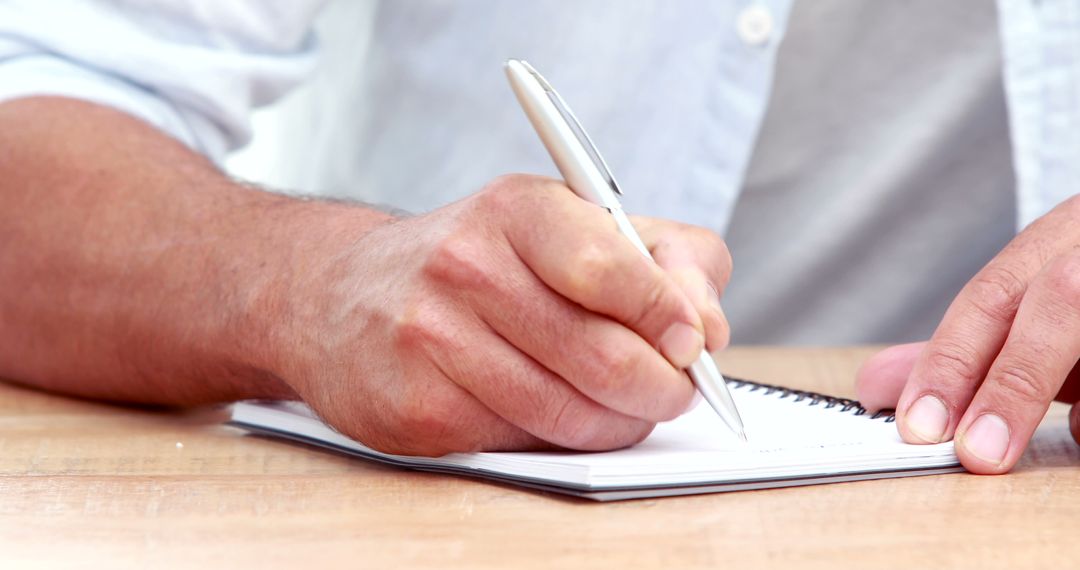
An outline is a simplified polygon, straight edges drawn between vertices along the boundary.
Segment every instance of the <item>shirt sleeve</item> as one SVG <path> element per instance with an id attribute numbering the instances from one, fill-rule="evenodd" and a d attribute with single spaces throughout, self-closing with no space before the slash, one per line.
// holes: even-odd
<path id="1" fill-rule="evenodd" d="M 250 113 L 253 108 L 273 102 L 302 81 L 315 66 L 317 45 L 311 25 L 324 0 L 48 0 L 0 0 L 0 101 L 35 95 L 63 95 L 111 106 L 147 121 L 218 162 L 227 152 L 246 143 L 251 137 Z"/>
<path id="2" fill-rule="evenodd" d="M 1019 230 L 1076 194 L 1080 174 L 1080 73 L 1080 0 L 998 0 L 999 24 L 1001 29 L 1005 91 L 1008 98 L 1010 132 L 1018 190 Z"/>

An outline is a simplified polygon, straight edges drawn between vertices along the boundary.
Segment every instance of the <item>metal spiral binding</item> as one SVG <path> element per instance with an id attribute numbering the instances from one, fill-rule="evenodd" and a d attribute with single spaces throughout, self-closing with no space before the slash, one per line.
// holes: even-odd
<path id="1" fill-rule="evenodd" d="M 855 400 L 830 396 L 821 393 L 799 390 L 743 379 L 725 376 L 728 383 L 735 389 L 740 389 L 749 387 L 748 392 L 754 392 L 765 389 L 764 395 L 778 394 L 778 399 L 784 399 L 793 396 L 796 403 L 805 400 L 809 400 L 808 407 L 823 404 L 825 409 L 829 409 L 839 407 L 839 412 L 851 412 L 857 416 L 867 415 L 868 410 Z M 887 423 L 895 422 L 895 409 L 880 410 L 869 416 L 869 419 L 883 419 Z"/>

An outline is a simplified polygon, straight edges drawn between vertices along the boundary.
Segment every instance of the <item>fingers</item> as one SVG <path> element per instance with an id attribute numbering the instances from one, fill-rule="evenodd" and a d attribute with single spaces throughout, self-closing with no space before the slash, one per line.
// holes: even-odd
<path id="1" fill-rule="evenodd" d="M 689 379 L 635 332 L 608 318 L 591 312 L 555 293 L 535 275 L 508 249 L 505 256 L 479 261 L 481 257 L 491 253 L 464 243 L 445 247 L 430 259 L 428 273 L 440 290 L 455 291 L 461 305 L 468 307 L 501 336 L 593 400 L 622 413 L 650 421 L 670 420 L 686 409 L 694 390 Z M 435 307 L 418 312 L 433 315 L 455 312 L 460 309 Z M 493 275 L 483 264 L 498 265 L 499 271 Z M 439 328 L 443 323 L 431 322 L 419 327 Z M 481 344 L 464 350 L 480 350 Z"/>
<path id="2" fill-rule="evenodd" d="M 390 429 L 380 429 L 375 435 L 377 444 L 367 444 L 385 453 L 435 457 L 457 452 L 546 450 L 555 448 L 551 443 L 533 435 L 496 414 L 463 389 L 448 380 L 440 378 L 437 382 L 428 382 L 422 392 L 416 386 L 393 405 Z"/>
<path id="3" fill-rule="evenodd" d="M 553 445 L 512 424 L 486 407 L 464 389 L 447 378 L 438 367 L 429 367 L 423 371 L 412 370 L 409 380 L 387 390 L 378 405 L 368 401 L 343 405 L 339 402 L 319 402 L 317 397 L 309 400 L 326 420 L 347 435 L 379 451 L 392 454 L 436 457 L 454 452 L 551 449 Z"/>
<path id="4" fill-rule="evenodd" d="M 579 199 L 562 186 L 553 182 L 550 187 L 533 189 L 533 204 L 517 199 L 513 208 L 529 208 L 528 223 L 505 224 L 504 230 L 510 244 L 530 270 L 554 291 L 589 310 L 612 318 L 632 329 L 650 345 L 656 347 L 676 368 L 683 369 L 696 360 L 704 347 L 704 328 L 696 308 L 673 280 L 655 263 L 644 256 L 616 230 L 613 218 L 604 210 Z"/>
<path id="5" fill-rule="evenodd" d="M 1006 339 L 1021 301 L 1032 279 L 1072 233 L 1068 213 L 1055 211 L 1028 227 L 967 284 L 948 309 L 941 323 L 917 361 L 897 405 L 897 426 L 903 438 L 910 443 L 935 443 L 952 438 L 962 412 L 985 377 Z"/>
<path id="6" fill-rule="evenodd" d="M 485 418 L 490 412 L 537 438 L 566 448 L 596 450 L 617 448 L 637 442 L 650 432 L 653 424 L 606 408 L 586 396 L 499 336 L 475 315 L 447 312 L 444 307 L 429 304 L 398 320 L 394 346 L 401 353 L 419 355 L 436 373 L 413 373 L 416 377 L 399 389 L 412 391 L 393 399 L 405 402 L 402 422 L 418 422 L 422 425 L 405 425 L 410 433 L 425 434 L 430 450 L 435 440 L 455 451 L 493 448 L 513 439 L 515 434 Z M 452 383 L 483 404 L 482 425 L 473 425 L 472 416 L 478 410 L 463 398 L 440 397 L 441 383 Z M 431 389 L 416 389 L 417 381 L 433 375 L 438 377 L 427 382 Z M 425 421 L 436 424 L 436 430 L 424 425 Z M 647 350 L 659 360 L 664 360 L 652 350 Z"/>
<path id="7" fill-rule="evenodd" d="M 913 369 L 915 362 L 927 343 L 918 342 L 889 347 L 872 356 L 863 363 L 856 375 L 856 389 L 858 401 L 871 412 L 895 407 Z"/>
<path id="8" fill-rule="evenodd" d="M 429 304 L 397 319 L 393 336 L 396 352 L 411 355 L 411 366 L 403 382 L 387 387 L 385 401 L 366 414 L 363 424 L 355 427 L 357 417 L 325 418 L 350 435 L 381 451 L 398 454 L 436 456 L 454 452 L 566 448 L 586 450 L 608 450 L 638 443 L 652 431 L 653 423 L 621 414 L 591 400 L 487 328 L 475 315 L 451 314 L 435 304 Z M 353 410 L 373 407 L 369 401 L 356 405 L 326 407 Z M 666 364 L 654 350 L 647 351 Z"/>
<path id="9" fill-rule="evenodd" d="M 977 473 L 1001 473 L 1009 470 L 1018 460 L 1052 400 L 1075 365 L 1080 354 L 1080 255 L 1070 254 L 1054 259 L 1034 280 L 1018 310 L 1015 322 L 999 355 L 993 363 L 985 380 L 969 405 L 962 401 L 952 403 L 965 410 L 955 433 L 957 453 L 966 468 Z"/>
<path id="10" fill-rule="evenodd" d="M 666 421 L 675 418 L 686 410 L 694 394 L 694 388 L 686 374 L 677 369 L 633 331 L 610 319 L 591 312 L 554 293 L 515 258 L 503 262 L 505 280 L 488 283 L 485 287 L 463 291 L 482 320 L 508 342 L 565 381 L 592 400 L 619 413 L 652 422 Z"/>
<path id="11" fill-rule="evenodd" d="M 720 303 L 720 297 L 730 278 L 732 264 L 730 255 L 722 239 L 714 233 L 699 227 L 662 220 L 634 216 L 632 222 L 649 248 L 655 261 L 675 282 L 692 302 L 701 318 L 705 331 L 707 348 L 713 351 L 725 348 L 730 340 L 730 330 Z"/>
<path id="12" fill-rule="evenodd" d="M 987 267 L 968 284 L 949 308 L 937 330 L 914 365 L 909 381 L 902 393 L 897 406 L 897 425 L 903 438 L 910 443 L 938 443 L 952 438 L 959 416 L 981 382 L 1004 342 L 1012 323 L 1017 307 L 1026 287 L 1025 281 L 1007 269 Z"/>
<path id="13" fill-rule="evenodd" d="M 653 423 L 624 415 L 597 403 L 496 335 L 490 333 L 483 343 L 484 351 L 462 351 L 442 356 L 443 366 L 450 377 L 502 418 L 539 438 L 564 448 L 580 450 L 609 450 L 638 443 L 652 431 Z"/>

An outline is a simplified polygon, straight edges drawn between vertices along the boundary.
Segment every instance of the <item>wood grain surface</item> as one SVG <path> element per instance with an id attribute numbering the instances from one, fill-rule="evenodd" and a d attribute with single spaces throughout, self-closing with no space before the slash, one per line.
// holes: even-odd
<path id="1" fill-rule="evenodd" d="M 220 424 L 228 414 L 222 408 L 175 412 L 125 408 L 58 397 L 0 382 L 0 568 L 573 568 L 840 568 L 1067 568 L 1080 566 L 1080 451 L 1068 434 L 1064 407 L 1054 407 L 1021 465 L 1008 476 L 984 477 L 963 474 L 601 504 L 461 478 L 399 471 L 292 444 L 251 436 Z M 871 349 L 800 349 L 736 348 L 719 357 L 725 372 L 757 380 L 851 396 L 854 370 Z"/>

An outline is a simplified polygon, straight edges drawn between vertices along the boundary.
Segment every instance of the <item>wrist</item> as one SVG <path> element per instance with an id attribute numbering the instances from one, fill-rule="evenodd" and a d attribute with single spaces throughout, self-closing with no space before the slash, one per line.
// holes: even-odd
<path id="1" fill-rule="evenodd" d="M 332 301 L 325 277 L 343 262 L 345 256 L 357 250 L 357 245 L 367 233 L 398 218 L 388 213 L 355 204 L 292 198 L 263 192 L 267 200 L 252 210 L 239 213 L 247 219 L 247 230 L 238 235 L 226 254 L 240 279 L 236 279 L 231 317 L 223 320 L 228 324 L 222 331 L 222 346 L 232 346 L 228 359 L 244 370 L 245 385 L 242 390 L 245 398 L 295 398 L 302 390 L 296 385 L 304 380 L 302 371 L 312 368 L 300 365 L 304 355 L 312 352 L 322 324 L 316 314 L 318 304 Z"/>

